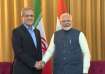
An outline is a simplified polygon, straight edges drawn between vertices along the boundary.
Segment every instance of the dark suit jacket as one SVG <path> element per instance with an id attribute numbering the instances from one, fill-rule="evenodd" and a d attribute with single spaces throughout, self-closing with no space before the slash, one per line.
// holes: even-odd
<path id="1" fill-rule="evenodd" d="M 35 32 L 37 44 L 37 47 L 35 47 L 34 43 L 31 37 L 31 36 L 28 31 L 24 26 L 25 25 L 22 25 L 17 28 L 13 30 L 13 36 L 12 41 L 14 53 L 15 58 L 14 56 L 13 70 L 13 74 L 40 74 L 41 72 L 41 70 L 36 70 L 36 68 L 34 68 L 34 66 L 35 62 L 41 60 L 42 58 L 41 43 L 41 39 L 40 32 L 36 29 L 34 30 Z"/>

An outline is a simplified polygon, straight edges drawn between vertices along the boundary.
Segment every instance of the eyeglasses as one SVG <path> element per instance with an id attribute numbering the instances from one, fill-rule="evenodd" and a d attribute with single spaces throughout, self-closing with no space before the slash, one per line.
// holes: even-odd
<path id="1" fill-rule="evenodd" d="M 71 20 L 63 20 L 60 22 L 65 23 L 71 22 Z"/>
<path id="2" fill-rule="evenodd" d="M 34 17 L 34 15 L 23 15 L 26 17 Z"/>

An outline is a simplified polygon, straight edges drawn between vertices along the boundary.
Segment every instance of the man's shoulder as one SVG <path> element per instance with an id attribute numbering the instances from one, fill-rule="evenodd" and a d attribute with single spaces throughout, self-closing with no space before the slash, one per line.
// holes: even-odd
<path id="1" fill-rule="evenodd" d="M 19 26 L 13 29 L 13 32 L 18 32 L 22 30 L 23 26 L 24 25 L 19 25 Z"/>
<path id="2" fill-rule="evenodd" d="M 78 29 L 74 28 L 71 29 L 74 31 L 72 31 L 74 35 L 80 36 L 81 33 L 84 33 Z"/>
<path id="3" fill-rule="evenodd" d="M 79 29 L 75 28 L 71 28 L 72 30 L 77 32 L 81 32 Z"/>
<path id="4" fill-rule="evenodd" d="M 37 33 L 40 33 L 40 31 L 36 28 L 33 30 Z"/>
<path id="5" fill-rule="evenodd" d="M 70 31 L 75 32 L 81 32 L 79 29 L 75 28 L 71 28 Z M 63 31 L 62 29 L 60 30 L 53 32 L 55 33 L 59 33 Z"/>
<path id="6" fill-rule="evenodd" d="M 62 31 L 63 30 L 58 30 L 53 33 L 58 33 Z"/>

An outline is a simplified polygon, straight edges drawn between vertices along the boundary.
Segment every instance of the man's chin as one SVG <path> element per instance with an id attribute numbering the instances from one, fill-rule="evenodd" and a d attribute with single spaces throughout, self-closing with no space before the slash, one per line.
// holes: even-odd
<path id="1" fill-rule="evenodd" d="M 30 26 L 32 26 L 34 24 L 32 23 L 26 23 Z"/>
<path id="2" fill-rule="evenodd" d="M 63 30 L 67 31 L 71 29 L 71 27 L 65 27 L 67 28 L 63 28 Z"/>

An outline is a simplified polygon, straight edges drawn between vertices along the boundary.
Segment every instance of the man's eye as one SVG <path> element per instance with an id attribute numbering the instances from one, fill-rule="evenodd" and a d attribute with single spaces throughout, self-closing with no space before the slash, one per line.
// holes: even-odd
<path id="1" fill-rule="evenodd" d="M 69 20 L 66 20 L 62 21 L 63 23 L 66 22 L 72 22 Z"/>
<path id="2" fill-rule="evenodd" d="M 34 17 L 34 15 L 25 15 L 25 17 Z"/>

